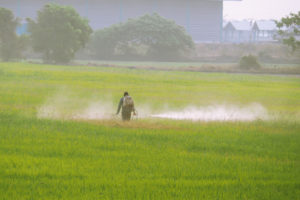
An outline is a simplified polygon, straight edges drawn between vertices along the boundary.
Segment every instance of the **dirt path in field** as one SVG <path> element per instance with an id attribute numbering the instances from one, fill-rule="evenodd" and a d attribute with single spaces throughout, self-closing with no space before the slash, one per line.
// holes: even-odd
<path id="1" fill-rule="evenodd" d="M 300 67 L 298 68 L 290 68 L 282 69 L 284 68 L 279 69 L 265 68 L 261 70 L 251 70 L 247 71 L 239 69 L 238 67 L 233 65 L 231 66 L 225 66 L 205 64 L 201 66 L 181 66 L 183 67 L 178 66 L 174 67 L 166 66 L 167 67 L 161 66 L 131 66 L 111 64 L 96 64 L 90 63 L 86 65 L 88 66 L 103 67 L 116 68 L 137 69 L 147 70 L 160 71 L 173 71 L 194 72 L 215 73 L 241 74 L 265 75 L 283 76 L 287 76 L 300 78 Z"/>
<path id="2" fill-rule="evenodd" d="M 152 66 L 148 64 L 134 65 L 110 64 L 103 62 L 104 63 L 96 62 L 88 62 L 86 65 L 81 62 L 75 61 L 71 63 L 70 62 L 69 66 L 79 66 L 102 67 L 115 68 L 132 69 L 141 70 L 164 71 L 171 71 L 194 72 L 213 73 L 217 73 L 240 74 L 267 75 L 282 76 L 286 76 L 300 78 L 300 67 L 291 67 L 269 68 L 264 68 L 260 70 L 243 70 L 239 68 L 236 64 L 222 64 L 214 63 L 210 64 L 210 63 L 205 64 L 205 63 L 197 65 L 193 65 L 189 66 L 182 64 L 182 66 L 179 65 L 173 66 L 168 65 L 164 66 Z M 29 63 L 41 64 L 41 62 L 37 61 L 29 61 Z"/>

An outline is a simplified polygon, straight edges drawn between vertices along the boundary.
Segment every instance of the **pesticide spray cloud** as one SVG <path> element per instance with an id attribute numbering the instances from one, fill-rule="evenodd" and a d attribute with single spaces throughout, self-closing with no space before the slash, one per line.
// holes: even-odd
<path id="1" fill-rule="evenodd" d="M 268 118 L 267 110 L 260 104 L 256 103 L 251 104 L 246 106 L 226 105 L 213 105 L 205 107 L 188 107 L 181 111 L 168 111 L 163 113 L 151 115 L 152 117 L 157 118 L 161 118 L 177 120 L 205 121 L 252 121 L 260 119 L 264 120 Z"/>
<path id="2" fill-rule="evenodd" d="M 113 104 L 111 103 L 100 101 L 96 102 L 92 102 L 86 109 L 81 112 L 77 113 L 71 118 L 76 119 L 94 120 L 98 120 L 111 119 L 113 116 L 112 111 L 114 110 L 113 108 Z"/>
<path id="3" fill-rule="evenodd" d="M 75 95 L 75 96 L 68 90 L 62 89 L 53 96 L 47 99 L 47 100 L 43 105 L 38 108 L 37 113 L 37 118 L 60 119 L 68 119 L 97 120 L 101 120 L 108 119 L 112 118 L 112 112 L 116 109 L 113 106 L 113 101 L 109 100 L 111 98 L 107 97 L 101 99 L 97 97 L 80 98 Z"/>
<path id="4" fill-rule="evenodd" d="M 166 108 L 160 112 L 156 112 L 147 104 L 142 105 L 137 103 L 138 117 L 145 119 L 149 118 L 164 119 L 178 120 L 201 121 L 244 121 L 265 120 L 269 119 L 267 110 L 259 103 L 254 103 L 244 106 L 245 105 L 219 104 L 200 107 L 190 106 L 180 110 L 174 110 Z M 105 120 L 116 119 L 114 114 L 118 102 L 114 102 L 109 98 L 103 98 L 100 101 L 99 98 L 93 97 L 85 99 L 76 98 L 66 91 L 61 91 L 47 100 L 44 105 L 38 108 L 37 114 L 38 118 L 61 119 L 91 120 Z"/>

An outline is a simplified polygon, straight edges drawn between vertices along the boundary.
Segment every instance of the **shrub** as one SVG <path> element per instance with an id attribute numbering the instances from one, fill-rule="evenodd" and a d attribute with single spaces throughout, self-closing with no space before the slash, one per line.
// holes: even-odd
<path id="1" fill-rule="evenodd" d="M 249 56 L 243 56 L 240 61 L 239 64 L 240 68 L 243 69 L 248 70 L 252 69 L 256 69 L 256 70 L 261 68 L 261 66 L 258 61 L 257 57 L 252 55 L 247 55 Z"/>

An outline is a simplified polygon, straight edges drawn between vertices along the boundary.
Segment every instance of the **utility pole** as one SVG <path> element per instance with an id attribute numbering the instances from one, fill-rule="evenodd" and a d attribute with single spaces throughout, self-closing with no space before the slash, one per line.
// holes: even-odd
<path id="1" fill-rule="evenodd" d="M 17 7 L 16 16 L 17 18 L 21 18 L 21 0 L 18 0 L 17 3 Z"/>
<path id="2" fill-rule="evenodd" d="M 188 1 L 186 1 L 186 29 L 189 34 L 190 34 L 191 30 L 190 31 L 191 26 L 190 22 L 191 14 L 190 2 Z"/>
<path id="3" fill-rule="evenodd" d="M 223 13 L 224 15 L 223 11 L 224 7 L 223 4 L 224 4 L 222 0 L 221 3 L 221 14 L 220 19 L 221 17 L 220 24 L 220 39 L 219 40 L 221 44 L 223 41 L 223 19 L 224 21 Z"/>
<path id="4" fill-rule="evenodd" d="M 119 7 L 119 22 L 121 23 L 123 20 L 123 0 L 120 0 L 119 4 L 120 2 Z"/>
<path id="5" fill-rule="evenodd" d="M 88 0 L 86 0 L 85 3 L 85 15 L 87 19 L 89 15 L 89 4 Z"/>

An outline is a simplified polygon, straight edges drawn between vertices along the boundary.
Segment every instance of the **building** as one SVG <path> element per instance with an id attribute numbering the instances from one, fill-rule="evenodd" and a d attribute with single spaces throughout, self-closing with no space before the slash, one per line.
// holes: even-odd
<path id="1" fill-rule="evenodd" d="M 236 43 L 243 43 L 264 42 L 275 42 L 278 29 L 274 20 L 262 20 L 254 21 L 245 20 L 241 21 L 232 21 L 225 23 L 224 27 L 223 28 L 223 42 Z"/>
<path id="2" fill-rule="evenodd" d="M 267 42 L 276 41 L 275 36 L 277 35 L 278 29 L 274 20 L 259 20 L 254 23 L 252 31 L 254 32 L 254 40 L 257 42 Z"/>
<path id="3" fill-rule="evenodd" d="M 195 42 L 218 42 L 222 41 L 223 21 L 223 1 L 242 1 L 240 0 L 8 0 L 0 0 L 0 7 L 5 7 L 13 10 L 16 16 L 23 18 L 29 17 L 33 19 L 36 15 L 36 11 L 40 9 L 47 3 L 54 2 L 63 5 L 68 5 L 72 6 L 83 16 L 89 18 L 91 27 L 95 30 L 104 28 L 117 23 L 123 22 L 130 18 L 135 18 L 146 14 L 157 13 L 166 18 L 173 20 L 178 24 L 185 27 L 186 31 L 191 35 Z"/>
<path id="4" fill-rule="evenodd" d="M 223 29 L 223 42 L 242 43 L 249 42 L 253 40 L 252 29 L 252 22 L 245 20 L 243 21 L 231 21 L 226 24 Z"/>

